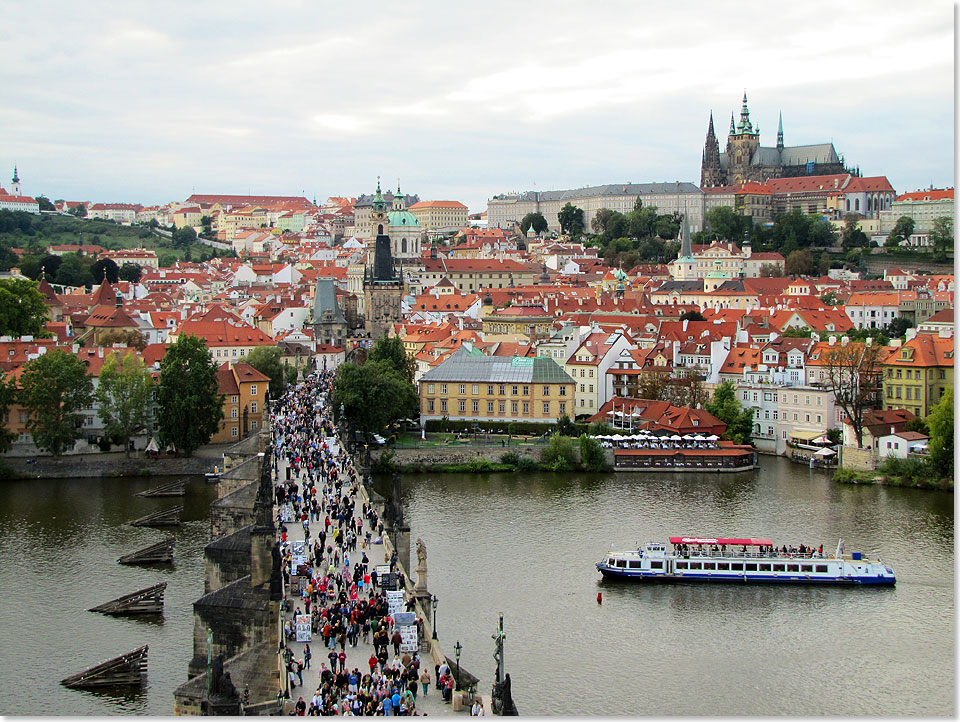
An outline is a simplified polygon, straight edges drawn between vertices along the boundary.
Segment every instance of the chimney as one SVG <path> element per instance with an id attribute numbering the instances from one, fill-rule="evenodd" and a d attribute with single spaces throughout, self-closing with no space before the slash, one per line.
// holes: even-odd
<path id="1" fill-rule="evenodd" d="M 834 346 L 836 342 L 837 339 L 835 335 L 830 335 L 828 341 L 830 346 Z"/>
<path id="2" fill-rule="evenodd" d="M 848 344 L 850 339 L 846 336 L 841 337 L 841 345 L 844 346 Z"/>

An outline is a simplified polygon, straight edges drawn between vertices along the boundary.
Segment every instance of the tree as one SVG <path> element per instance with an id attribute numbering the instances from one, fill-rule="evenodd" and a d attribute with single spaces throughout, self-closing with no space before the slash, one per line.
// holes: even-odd
<path id="1" fill-rule="evenodd" d="M 827 373 L 825 384 L 831 391 L 836 405 L 842 409 L 856 436 L 858 448 L 862 448 L 864 413 L 876 406 L 880 398 L 881 372 L 879 365 L 880 345 L 873 343 L 846 342 L 829 348 L 824 355 L 824 361 Z"/>
<path id="2" fill-rule="evenodd" d="M 416 370 L 416 361 L 406 353 L 402 340 L 398 335 L 393 337 L 382 337 L 377 340 L 368 355 L 368 361 L 389 363 L 399 376 L 412 384 Z"/>
<path id="3" fill-rule="evenodd" d="M 201 217 L 202 234 L 204 237 L 211 238 L 213 237 L 212 225 L 212 221 L 209 215 L 205 215 Z"/>
<path id="4" fill-rule="evenodd" d="M 783 271 L 781 265 L 778 263 L 762 263 L 760 269 L 760 277 L 767 278 L 783 276 Z"/>
<path id="5" fill-rule="evenodd" d="M 580 454 L 580 461 L 582 466 L 589 471 L 594 472 L 599 472 L 604 470 L 606 466 L 606 459 L 604 451 L 599 442 L 586 433 L 580 436 L 578 441 Z"/>
<path id="6" fill-rule="evenodd" d="M 548 224 L 542 213 L 537 212 L 526 214 L 520 222 L 521 230 L 525 235 L 531 226 L 532 226 L 535 233 L 539 235 L 548 229 Z"/>
<path id="7" fill-rule="evenodd" d="M 108 347 L 118 343 L 130 348 L 141 351 L 145 348 L 146 344 L 143 334 L 136 329 L 118 329 L 107 332 L 101 335 L 99 345 L 104 347 Z"/>
<path id="8" fill-rule="evenodd" d="M 207 443 L 216 431 L 223 416 L 223 397 L 218 391 L 217 366 L 211 357 L 205 342 L 196 336 L 182 335 L 168 349 L 160 365 L 160 377 L 158 391 L 159 417 L 159 434 L 164 444 L 173 444 L 177 451 L 189 455 L 200 446 Z"/>
<path id="9" fill-rule="evenodd" d="M 694 310 L 690 310 L 680 315 L 679 320 L 694 321 L 704 321 L 706 320 L 702 314 L 698 311 Z"/>
<path id="10" fill-rule="evenodd" d="M 752 444 L 752 439 L 754 410 L 751 408 L 743 409 L 736 397 L 736 391 L 731 381 L 725 381 L 715 389 L 713 400 L 704 405 L 707 411 L 718 419 L 724 422 L 727 426 L 722 438 L 740 444 Z"/>
<path id="11" fill-rule="evenodd" d="M 952 249 L 954 241 L 954 222 L 952 217 L 948 216 L 942 216 L 934 219 L 933 226 L 929 236 L 935 255 L 940 259 L 945 259 L 949 250 Z"/>
<path id="12" fill-rule="evenodd" d="M 419 401 L 415 387 L 396 371 L 394 366 L 388 361 L 374 361 L 369 359 L 361 365 L 349 362 L 338 367 L 333 389 L 333 406 L 338 409 L 342 403 L 347 419 L 352 419 L 359 431 L 370 434 L 383 432 L 388 425 L 400 419 L 417 416 Z"/>
<path id="13" fill-rule="evenodd" d="M 594 233 L 601 234 L 605 232 L 608 223 L 614 211 L 606 208 L 599 208 L 591 222 L 591 227 Z"/>
<path id="14" fill-rule="evenodd" d="M 127 262 L 119 269 L 118 276 L 120 280 L 127 281 L 134 284 L 138 283 L 142 275 L 142 269 L 139 265 Z"/>
<path id="15" fill-rule="evenodd" d="M 118 353 L 110 353 L 105 360 L 100 373 L 98 386 L 95 395 L 98 406 L 98 414 L 103 422 L 107 436 L 122 440 L 125 453 L 129 456 L 130 437 L 147 429 L 151 418 L 151 401 L 154 382 L 143 361 L 129 350 L 121 361 Z"/>
<path id="16" fill-rule="evenodd" d="M 743 240 L 750 225 L 750 219 L 738 213 L 732 208 L 728 206 L 717 206 L 709 210 L 706 215 L 706 226 L 709 230 L 711 235 L 715 233 L 718 239 L 739 242 Z"/>
<path id="17" fill-rule="evenodd" d="M 555 432 L 551 437 L 549 443 L 541 452 L 541 462 L 554 471 L 570 471 L 576 466 L 576 459 L 573 438 Z"/>
<path id="18" fill-rule="evenodd" d="M 556 432 L 562 436 L 576 436 L 577 433 L 575 425 L 567 414 L 563 414 L 559 418 L 557 423 Z"/>
<path id="19" fill-rule="evenodd" d="M 948 386 L 939 402 L 932 410 L 926 420 L 930 431 L 929 454 L 929 461 L 933 470 L 943 478 L 953 478 L 954 464 L 954 411 L 953 386 Z"/>
<path id="20" fill-rule="evenodd" d="M 887 325 L 886 330 L 887 335 L 892 338 L 901 338 L 905 336 L 906 330 L 913 327 L 914 325 L 912 321 L 903 317 L 898 317 L 894 319 Z"/>
<path id="21" fill-rule="evenodd" d="M 839 305 L 836 295 L 836 291 L 829 291 L 820 297 L 820 300 L 825 304 L 831 306 L 835 306 Z"/>
<path id="22" fill-rule="evenodd" d="M 43 296 L 39 291 L 37 282 L 20 279 L 1 279 L 0 284 L 0 335 L 9 335 L 15 337 L 26 335 L 38 336 L 42 334 L 47 318 L 47 307 Z"/>
<path id="23" fill-rule="evenodd" d="M 6 380 L 4 372 L 0 370 L 0 420 L 7 418 L 8 410 L 10 404 L 15 402 L 16 398 L 16 383 L 12 380 Z M 10 447 L 14 438 L 14 434 L 7 429 L 6 426 L 0 426 L 0 453 L 5 453 Z"/>
<path id="24" fill-rule="evenodd" d="M 119 268 L 116 262 L 109 258 L 105 258 L 96 261 L 91 267 L 90 272 L 93 278 L 96 283 L 103 283 L 104 279 L 113 284 L 117 283 L 119 279 Z"/>
<path id="25" fill-rule="evenodd" d="M 915 417 L 907 421 L 904 427 L 904 431 L 909 432 L 917 432 L 929 436 L 930 434 L 929 428 L 926 422 L 923 418 L 916 416 Z"/>
<path id="26" fill-rule="evenodd" d="M 895 247 L 899 246 L 901 242 L 910 238 L 914 231 L 915 227 L 915 223 L 914 219 L 908 216 L 900 216 L 896 222 L 895 225 L 889 234 L 884 245 L 887 247 Z"/>
<path id="27" fill-rule="evenodd" d="M 185 226 L 174 231 L 172 235 L 172 242 L 175 247 L 187 247 L 193 244 L 197 241 L 197 234 L 193 227 Z"/>
<path id="28" fill-rule="evenodd" d="M 63 257 L 51 254 L 44 257 L 40 262 L 40 268 L 47 279 L 50 282 L 54 281 L 63 262 Z"/>
<path id="29" fill-rule="evenodd" d="M 814 266 L 811 250 L 807 249 L 793 251 L 786 257 L 785 264 L 785 272 L 787 276 L 794 276 L 809 275 L 813 270 Z"/>
<path id="30" fill-rule="evenodd" d="M 55 211 L 56 209 L 53 203 L 49 199 L 49 198 L 43 195 L 38 195 L 35 200 L 38 202 L 38 207 L 40 211 Z"/>
<path id="31" fill-rule="evenodd" d="M 85 218 L 87 215 L 87 210 L 85 204 L 80 203 L 73 207 L 68 210 L 68 214 L 69 213 L 79 218 Z"/>
<path id="32" fill-rule="evenodd" d="M 270 378 L 269 389 L 270 399 L 279 399 L 286 384 L 284 368 L 280 358 L 282 353 L 279 347 L 260 346 L 254 349 L 245 357 L 245 362 Z"/>
<path id="33" fill-rule="evenodd" d="M 93 280 L 90 272 L 91 264 L 86 263 L 77 253 L 70 253 L 61 257 L 62 261 L 57 271 L 56 278 L 56 283 L 68 286 L 78 287 L 92 285 Z"/>
<path id="34" fill-rule="evenodd" d="M 574 236 L 581 236 L 584 230 L 583 209 L 574 206 L 568 201 L 561 209 L 558 214 L 558 218 L 562 232 Z"/>
<path id="35" fill-rule="evenodd" d="M 82 411 L 90 405 L 93 397 L 91 378 L 87 375 L 85 364 L 77 357 L 61 349 L 54 349 L 24 364 L 20 378 L 19 403 L 30 412 L 30 419 L 27 425 L 36 446 L 57 456 L 72 447 L 75 441 L 83 436 L 84 415 Z"/>

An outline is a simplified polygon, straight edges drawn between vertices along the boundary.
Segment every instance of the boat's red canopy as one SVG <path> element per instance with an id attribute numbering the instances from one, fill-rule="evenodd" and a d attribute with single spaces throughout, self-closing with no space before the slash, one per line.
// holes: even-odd
<path id="1" fill-rule="evenodd" d="M 707 545 L 755 546 L 772 546 L 772 539 L 736 538 L 685 537 L 670 537 L 670 544 Z"/>

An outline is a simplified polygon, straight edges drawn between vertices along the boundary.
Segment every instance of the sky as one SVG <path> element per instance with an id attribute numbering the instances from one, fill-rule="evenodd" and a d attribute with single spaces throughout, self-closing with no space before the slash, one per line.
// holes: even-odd
<path id="1" fill-rule="evenodd" d="M 495 193 L 563 189 L 608 183 L 700 180 L 701 155 L 711 110 L 723 146 L 731 112 L 738 113 L 744 89 L 764 146 L 775 146 L 778 115 L 782 111 L 786 146 L 832 141 L 840 154 L 865 175 L 886 175 L 898 192 L 954 185 L 954 4 L 938 0 L 910 3 L 882 0 L 786 3 L 534 0 L 472 3 L 410 0 L 401 3 L 276 0 L 266 2 L 153 0 L 39 2 L 6 5 L 0 27 L 0 184 L 7 188 L 16 163 L 25 194 L 97 202 L 164 203 L 198 193 L 327 196 L 354 196 L 374 191 L 377 179 L 427 200 L 460 200 L 477 213 Z"/>

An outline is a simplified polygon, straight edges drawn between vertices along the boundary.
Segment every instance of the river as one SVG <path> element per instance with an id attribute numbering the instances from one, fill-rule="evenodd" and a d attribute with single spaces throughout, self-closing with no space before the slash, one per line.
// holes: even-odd
<path id="1" fill-rule="evenodd" d="M 0 715 L 173 715 L 173 690 L 187 680 L 187 664 L 192 654 L 193 602 L 204 593 L 203 547 L 209 540 L 209 505 L 215 490 L 201 477 L 190 478 L 185 498 L 141 498 L 136 493 L 177 479 L 163 478 L 44 479 L 0 482 L 0 646 L 4 663 L 0 665 Z M 60 679 L 147 643 L 149 647 L 146 685 L 123 693 L 71 690 L 59 685 Z M 167 580 L 163 617 L 113 617 L 86 611 L 90 607 Z M 169 535 L 176 537 L 174 565 L 148 566 L 119 565 L 117 558 Z M 153 529 L 127 526 L 129 520 L 183 503 L 182 526 Z"/>
<path id="2" fill-rule="evenodd" d="M 505 657 L 519 711 L 524 715 L 861 715 L 954 715 L 954 496 L 944 492 L 835 484 L 828 475 L 779 458 L 761 457 L 760 472 L 735 474 L 658 474 L 558 475 L 554 474 L 426 475 L 404 477 L 404 502 L 413 541 L 422 536 L 428 548 L 429 588 L 438 597 L 437 628 L 447 654 L 461 641 L 463 666 L 480 677 L 487 693 L 495 670 L 491 637 L 502 610 L 507 637 Z M 716 585 L 651 585 L 602 582 L 594 565 L 611 545 L 621 549 L 679 534 L 770 537 L 778 544 L 821 544 L 832 550 L 842 535 L 848 551 L 876 552 L 897 572 L 898 585 L 893 589 Z"/>
<path id="3" fill-rule="evenodd" d="M 954 714 L 953 494 L 941 492 L 836 485 L 826 474 L 763 456 L 761 472 L 730 475 L 569 474 L 420 475 L 404 477 L 404 500 L 413 540 L 422 536 L 428 547 L 430 589 L 438 596 L 437 629 L 448 654 L 460 639 L 464 667 L 481 676 L 486 693 L 494 672 L 491 635 L 502 610 L 507 634 L 506 661 L 518 706 L 524 715 Z M 209 539 L 208 508 L 215 488 L 193 477 L 184 498 L 146 499 L 134 495 L 165 481 L 154 479 L 32 480 L 0 483 L 0 640 L 0 715 L 173 714 L 173 690 L 184 681 L 192 647 L 192 603 L 203 593 L 203 548 Z M 842 534 L 848 550 L 878 551 L 899 575 L 895 589 L 788 588 L 693 585 L 644 586 L 601 582 L 594 566 L 611 544 L 623 547 L 676 534 L 769 536 L 779 543 L 833 546 Z M 68 690 L 59 679 L 144 644 L 150 644 L 147 685 L 128 694 Z M 84 611 L 89 607 L 162 580 L 168 581 L 164 614 L 160 619 L 115 618 Z M 168 534 L 177 537 L 174 568 L 118 565 L 116 559 Z M 169 530 L 129 527 L 126 521 L 183 502 L 183 525 Z"/>

